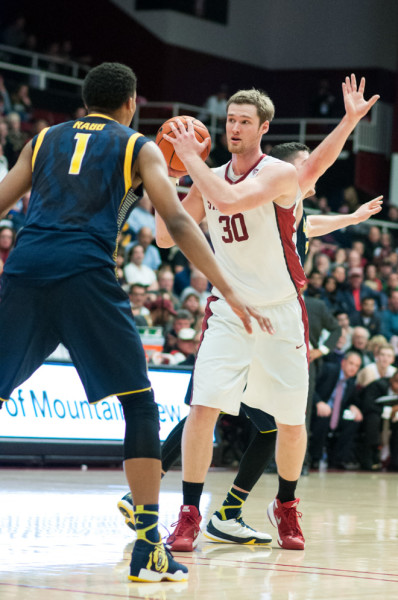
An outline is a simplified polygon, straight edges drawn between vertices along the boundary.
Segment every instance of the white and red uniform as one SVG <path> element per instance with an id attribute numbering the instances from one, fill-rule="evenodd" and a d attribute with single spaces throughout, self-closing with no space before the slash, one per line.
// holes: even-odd
<path id="1" fill-rule="evenodd" d="M 203 336 L 195 365 L 192 404 L 209 406 L 233 414 L 238 414 L 241 401 L 271 414 L 282 424 L 295 425 L 304 423 L 308 386 L 306 312 L 299 292 L 306 280 L 296 247 L 296 205 L 301 196 L 299 187 L 289 209 L 270 202 L 251 210 L 231 215 L 224 215 L 204 197 L 204 203 L 209 230 L 217 261 L 225 272 L 230 283 L 238 293 L 270 319 L 276 332 L 273 336 L 262 331 L 253 319 L 253 334 L 247 334 L 239 318 L 235 315 L 218 290 L 214 287 L 206 309 Z M 279 160 L 264 155 L 246 174 L 238 178 L 233 174 L 231 162 L 212 171 L 232 184 L 257 175 L 263 167 Z"/>

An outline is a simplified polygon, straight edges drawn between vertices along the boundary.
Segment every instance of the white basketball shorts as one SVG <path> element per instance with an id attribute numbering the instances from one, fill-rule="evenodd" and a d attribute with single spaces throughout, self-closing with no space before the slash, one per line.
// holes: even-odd
<path id="1" fill-rule="evenodd" d="M 276 334 L 272 335 L 261 330 L 256 320 L 252 319 L 253 333 L 248 335 L 241 321 L 223 299 L 211 296 L 208 300 L 204 322 L 203 338 L 199 349 L 194 369 L 191 405 L 201 405 L 219 409 L 233 415 L 238 415 L 241 402 L 264 411 L 274 416 L 278 423 L 290 425 L 299 425 L 304 424 L 308 390 L 308 366 L 307 353 L 308 323 L 303 300 L 296 297 L 283 304 L 269 306 L 262 308 L 256 307 L 261 313 L 270 318 Z"/>

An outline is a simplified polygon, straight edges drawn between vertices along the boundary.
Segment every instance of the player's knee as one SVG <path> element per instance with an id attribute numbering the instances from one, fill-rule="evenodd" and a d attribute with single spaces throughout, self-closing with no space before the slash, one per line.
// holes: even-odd
<path id="1" fill-rule="evenodd" d="M 200 428 L 201 427 L 214 427 L 220 413 L 219 409 L 215 409 L 210 407 L 199 405 L 192 405 L 188 417 L 188 421 L 190 424 Z"/>
<path id="2" fill-rule="evenodd" d="M 151 458 L 160 459 L 159 424 L 159 418 L 158 407 L 154 400 L 153 390 L 149 390 L 144 392 L 129 394 L 118 397 L 122 405 L 125 419 L 126 427 L 124 445 L 124 459 L 137 458 Z"/>
<path id="3" fill-rule="evenodd" d="M 306 436 L 306 431 L 305 424 L 299 425 L 285 425 L 278 422 L 277 424 L 278 430 L 278 443 L 285 441 L 290 444 L 298 443 L 302 441 Z"/>

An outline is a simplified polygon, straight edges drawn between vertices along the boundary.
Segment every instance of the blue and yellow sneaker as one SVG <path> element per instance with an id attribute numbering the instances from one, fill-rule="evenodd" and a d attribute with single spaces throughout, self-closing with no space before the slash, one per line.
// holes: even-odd
<path id="1" fill-rule="evenodd" d="M 125 518 L 125 523 L 130 529 L 134 531 L 136 530 L 135 526 L 134 517 L 133 504 L 132 495 L 130 491 L 118 502 L 117 506 L 119 510 Z"/>
<path id="2" fill-rule="evenodd" d="M 174 560 L 170 552 L 166 549 L 161 541 L 155 544 L 139 539 L 135 544 L 131 559 L 129 580 L 137 582 L 159 582 L 163 581 L 180 582 L 188 581 L 188 568 Z"/>

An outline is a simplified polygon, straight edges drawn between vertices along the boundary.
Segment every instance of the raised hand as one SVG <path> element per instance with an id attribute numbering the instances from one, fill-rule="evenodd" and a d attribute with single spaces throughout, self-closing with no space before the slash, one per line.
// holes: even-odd
<path id="1" fill-rule="evenodd" d="M 344 103 L 347 117 L 357 122 L 366 115 L 372 106 L 376 103 L 380 96 L 376 94 L 367 101 L 364 99 L 365 83 L 365 78 L 362 76 L 358 89 L 356 78 L 353 73 L 350 78 L 347 76 L 342 84 Z"/>
<path id="2" fill-rule="evenodd" d="M 360 223 L 365 221 L 382 210 L 383 196 L 380 196 L 362 205 L 356 210 L 354 214 L 356 219 L 356 223 Z"/>

